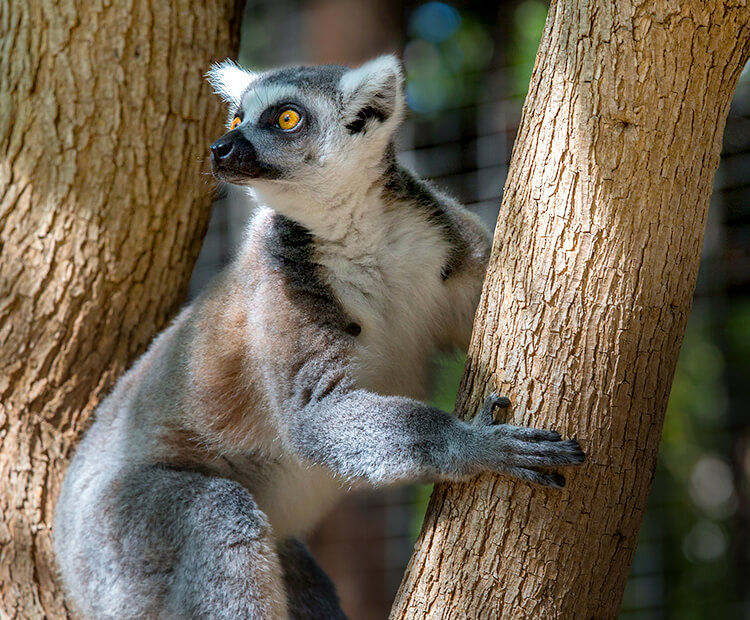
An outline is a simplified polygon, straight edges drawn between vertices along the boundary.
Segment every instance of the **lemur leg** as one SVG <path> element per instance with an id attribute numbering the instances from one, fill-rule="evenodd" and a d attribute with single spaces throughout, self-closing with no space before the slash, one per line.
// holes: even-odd
<path id="1" fill-rule="evenodd" d="M 195 472 L 159 467 L 151 467 L 131 473 L 117 485 L 108 508 L 112 510 L 109 531 L 117 580 L 99 602 L 102 607 L 96 618 L 158 618 L 162 620 L 207 619 L 216 620 L 283 619 L 288 617 L 280 565 L 266 516 L 256 505 L 250 493 L 236 482 Z M 96 575 L 111 568 L 106 565 L 90 572 Z"/>
<path id="2" fill-rule="evenodd" d="M 297 538 L 289 538 L 279 544 L 277 548 L 283 571 L 283 577 L 286 589 L 290 619 L 295 620 L 313 620 L 317 619 L 334 620 L 346 620 L 346 616 L 342 610 L 332 581 L 319 566 L 302 543 Z"/>

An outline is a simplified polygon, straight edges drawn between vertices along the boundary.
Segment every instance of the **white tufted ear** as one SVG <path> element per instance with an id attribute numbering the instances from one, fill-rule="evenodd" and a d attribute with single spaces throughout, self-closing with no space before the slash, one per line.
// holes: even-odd
<path id="1" fill-rule="evenodd" d="M 225 60 L 224 62 L 213 65 L 211 69 L 207 72 L 206 77 L 213 88 L 215 93 L 220 95 L 228 103 L 235 106 L 239 106 L 242 95 L 259 74 L 242 69 L 231 60 Z"/>
<path id="2" fill-rule="evenodd" d="M 399 60 L 394 55 L 384 55 L 368 62 L 358 68 L 347 71 L 340 80 L 340 87 L 342 95 L 347 128 L 353 133 L 360 133 L 372 119 L 383 122 L 394 116 L 399 118 L 403 107 L 403 76 Z"/>

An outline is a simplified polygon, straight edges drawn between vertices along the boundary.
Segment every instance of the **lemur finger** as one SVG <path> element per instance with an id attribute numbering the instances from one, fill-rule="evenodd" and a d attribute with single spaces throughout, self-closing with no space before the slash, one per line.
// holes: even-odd
<path id="1" fill-rule="evenodd" d="M 513 454 L 548 458 L 555 459 L 564 459 L 556 462 L 565 462 L 569 464 L 579 464 L 585 462 L 585 454 L 576 439 L 550 442 L 548 441 L 537 442 L 519 441 L 514 441 L 507 444 L 507 451 Z"/>
<path id="2" fill-rule="evenodd" d="M 494 418 L 493 414 L 495 406 L 504 409 L 510 407 L 510 400 L 506 397 L 500 396 L 493 391 L 485 400 L 481 409 L 474 418 L 473 423 L 478 426 L 489 426 L 494 424 Z"/>
<path id="3" fill-rule="evenodd" d="M 566 482 L 563 475 L 556 473 L 544 473 L 531 469 L 520 467 L 511 467 L 504 472 L 515 477 L 538 485 L 556 488 L 564 488 Z"/>
<path id="4" fill-rule="evenodd" d="M 518 452 L 503 455 L 501 462 L 509 465 L 527 468 L 542 468 L 559 467 L 580 465 L 584 460 L 584 454 L 580 451 L 575 452 L 559 451 L 550 451 L 544 454 L 538 454 Z"/>
<path id="5" fill-rule="evenodd" d="M 556 431 L 544 429 L 539 429 L 531 427 L 508 425 L 499 425 L 498 428 L 502 428 L 503 432 L 514 439 L 526 441 L 537 441 L 557 442 L 561 440 L 561 435 Z"/>

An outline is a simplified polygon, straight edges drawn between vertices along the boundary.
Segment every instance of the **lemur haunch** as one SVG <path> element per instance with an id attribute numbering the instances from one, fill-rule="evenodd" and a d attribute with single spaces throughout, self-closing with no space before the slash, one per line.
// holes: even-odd
<path id="1" fill-rule="evenodd" d="M 55 546 L 67 590 L 85 618 L 235 619 L 344 618 L 332 583 L 298 540 L 351 486 L 466 479 L 485 471 L 503 472 L 543 485 L 562 486 L 564 478 L 544 468 L 579 464 L 585 458 L 576 440 L 562 441 L 556 432 L 493 423 L 492 408 L 508 403 L 492 395 L 471 424 L 423 403 L 430 357 L 435 350 L 467 346 L 489 252 L 489 237 L 477 219 L 461 206 L 396 163 L 392 138 L 405 109 L 400 67 L 395 57 L 384 56 L 355 69 L 338 66 L 284 69 L 255 74 L 226 62 L 211 69 L 208 79 L 229 104 L 229 131 L 211 146 L 212 167 L 217 178 L 250 188 L 263 206 L 252 219 L 242 249 L 212 287 L 182 311 L 102 403 L 67 472 L 56 513 Z"/>

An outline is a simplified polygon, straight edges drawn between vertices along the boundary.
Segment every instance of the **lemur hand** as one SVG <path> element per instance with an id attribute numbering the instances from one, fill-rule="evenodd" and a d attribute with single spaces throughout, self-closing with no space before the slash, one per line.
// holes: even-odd
<path id="1" fill-rule="evenodd" d="M 537 484 L 562 488 L 565 484 L 565 478 L 560 473 L 537 471 L 546 468 L 579 465 L 585 461 L 585 455 L 576 439 L 562 440 L 560 434 L 555 431 L 495 423 L 493 416 L 494 407 L 507 408 L 511 402 L 505 397 L 492 393 L 485 401 L 481 409 L 471 423 L 477 433 L 479 460 L 490 470 L 511 475 Z"/>

